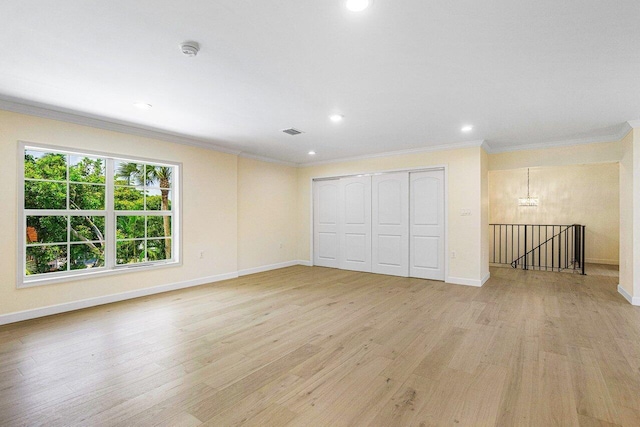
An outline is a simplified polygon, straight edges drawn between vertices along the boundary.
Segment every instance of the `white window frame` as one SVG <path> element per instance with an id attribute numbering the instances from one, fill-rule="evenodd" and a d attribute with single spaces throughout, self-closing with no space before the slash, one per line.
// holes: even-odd
<path id="1" fill-rule="evenodd" d="M 182 187 L 182 163 L 111 153 L 19 141 L 18 146 L 18 210 L 17 245 L 18 249 L 16 277 L 17 288 L 23 288 L 90 278 L 113 274 L 129 273 L 133 271 L 149 270 L 182 265 L 181 255 L 182 243 L 181 237 Z M 25 189 L 24 162 L 25 149 L 100 158 L 105 159 L 105 210 L 86 210 L 60 209 L 25 209 Z M 105 266 L 89 269 L 62 271 L 26 276 L 26 251 L 27 245 L 25 241 L 27 216 L 48 216 L 46 215 L 66 216 L 69 222 L 71 216 L 105 216 Z M 171 211 L 159 211 L 140 210 L 136 211 L 114 210 L 114 165 L 118 160 L 173 167 L 171 190 Z M 123 216 L 167 216 L 170 212 L 172 226 L 171 245 L 171 260 L 148 261 L 132 264 L 116 265 L 116 216 Z M 66 245 L 69 251 L 70 239 L 68 235 Z M 147 238 L 145 225 L 145 242 L 155 238 Z M 67 255 L 67 263 L 70 263 L 70 251 Z"/>

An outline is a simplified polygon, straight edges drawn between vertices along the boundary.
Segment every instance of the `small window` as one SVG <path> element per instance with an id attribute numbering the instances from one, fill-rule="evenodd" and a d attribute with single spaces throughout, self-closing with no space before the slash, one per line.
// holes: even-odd
<path id="1" fill-rule="evenodd" d="M 179 165 L 145 160 L 126 159 L 104 154 L 74 152 L 40 146 L 22 144 L 23 187 L 21 208 L 23 220 L 23 271 L 22 284 L 45 283 L 51 279 L 66 280 L 75 275 L 116 271 L 126 271 L 126 267 L 164 265 L 178 262 L 176 239 L 178 235 L 176 202 Z"/>

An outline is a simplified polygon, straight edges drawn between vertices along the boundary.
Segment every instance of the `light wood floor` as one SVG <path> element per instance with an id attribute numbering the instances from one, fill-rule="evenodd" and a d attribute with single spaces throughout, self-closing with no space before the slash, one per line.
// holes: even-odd
<path id="1" fill-rule="evenodd" d="M 482 289 L 420 280 L 299 266 L 171 293 L 0 327 L 0 425 L 165 425 L 169 426 L 284 425 L 422 425 L 640 426 L 640 308 L 630 306 L 616 291 L 616 277 L 570 275 L 494 268 L 491 279 Z"/>

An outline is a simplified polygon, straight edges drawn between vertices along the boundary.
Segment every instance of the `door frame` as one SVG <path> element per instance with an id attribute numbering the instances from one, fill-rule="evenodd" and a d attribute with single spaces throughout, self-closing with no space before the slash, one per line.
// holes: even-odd
<path id="1" fill-rule="evenodd" d="M 310 220 L 310 258 L 309 265 L 314 266 L 314 181 L 318 181 L 345 178 L 357 176 L 370 176 L 389 173 L 404 172 L 416 172 L 444 170 L 444 209 L 445 213 L 444 218 L 444 267 L 445 273 L 444 282 L 449 284 L 449 248 L 448 217 L 449 213 L 448 202 L 448 164 L 437 164 L 439 165 L 424 166 L 408 168 L 390 169 L 375 171 L 371 171 L 348 173 L 337 175 L 328 175 L 314 176 L 310 178 L 310 212 L 309 216 Z"/>

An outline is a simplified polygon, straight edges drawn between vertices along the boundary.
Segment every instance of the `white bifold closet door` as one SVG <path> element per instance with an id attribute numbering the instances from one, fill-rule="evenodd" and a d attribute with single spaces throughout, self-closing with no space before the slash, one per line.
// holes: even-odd
<path id="1" fill-rule="evenodd" d="M 376 175 L 372 176 L 372 272 L 405 277 L 409 276 L 409 172 L 399 172 Z"/>
<path id="2" fill-rule="evenodd" d="M 420 278 L 436 280 L 444 280 L 445 276 L 444 267 L 444 170 L 439 170 L 410 173 L 410 276 Z"/>
<path id="3" fill-rule="evenodd" d="M 340 178 L 339 214 L 338 219 L 340 225 L 339 230 L 339 268 L 349 270 L 371 272 L 371 176 Z"/>
<path id="4" fill-rule="evenodd" d="M 318 181 L 314 182 L 314 200 L 313 204 L 314 208 L 314 264 L 318 266 L 340 268 L 339 260 L 340 256 L 339 235 L 339 201 L 341 196 L 340 179 L 332 179 L 334 180 Z"/>

